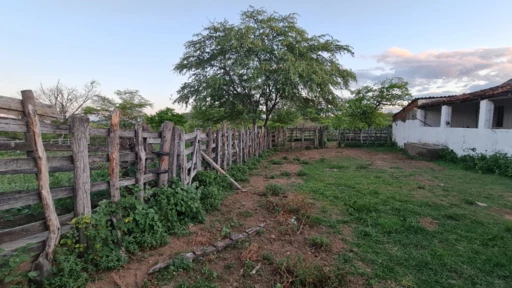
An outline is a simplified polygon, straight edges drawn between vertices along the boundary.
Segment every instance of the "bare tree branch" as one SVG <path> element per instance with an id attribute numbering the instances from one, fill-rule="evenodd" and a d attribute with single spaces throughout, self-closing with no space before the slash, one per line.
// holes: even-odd
<path id="1" fill-rule="evenodd" d="M 59 79 L 55 85 L 45 88 L 41 82 L 40 87 L 38 91 L 36 91 L 36 96 L 37 100 L 55 106 L 59 113 L 60 120 L 65 121 L 71 116 L 77 113 L 89 102 L 95 97 L 101 95 L 99 89 L 100 83 L 94 80 L 92 80 L 84 85 L 83 89 L 79 89 L 76 87 L 69 87 L 61 83 Z"/>

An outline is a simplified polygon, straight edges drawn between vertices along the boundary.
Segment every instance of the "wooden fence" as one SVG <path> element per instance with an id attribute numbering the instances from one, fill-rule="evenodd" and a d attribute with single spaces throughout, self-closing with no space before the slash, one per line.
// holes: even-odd
<path id="1" fill-rule="evenodd" d="M 201 153 L 203 152 L 219 166 L 226 169 L 235 164 L 245 163 L 248 159 L 259 155 L 268 149 L 276 148 L 287 149 L 319 148 L 323 146 L 325 134 L 323 128 L 284 128 L 269 130 L 259 127 L 236 129 L 228 129 L 225 125 L 220 129 L 196 130 L 188 134 L 170 122 L 164 123 L 159 132 L 152 132 L 145 129 L 142 124 L 137 124 L 133 130 L 121 130 L 119 126 L 121 114 L 119 110 L 112 111 L 109 128 L 91 128 L 89 117 L 81 116 L 72 116 L 69 121 L 69 125 L 56 125 L 41 121 L 55 119 L 58 114 L 53 107 L 35 101 L 31 90 L 22 91 L 23 100 L 4 97 L 0 100 L 0 114 L 22 116 L 23 118 L 0 118 L 0 131 L 25 133 L 25 142 L 0 142 L 0 151 L 26 151 L 26 157 L 0 159 L 0 175 L 17 174 L 37 174 L 38 189 L 27 191 L 0 192 L 0 211 L 41 203 L 44 209 L 44 220 L 0 230 L 0 245 L 5 251 L 0 257 L 5 257 L 28 243 L 34 243 L 32 251 L 42 251 L 40 258 L 48 258 L 47 253 L 51 254 L 61 234 L 70 228 L 69 222 L 75 217 L 92 214 L 91 193 L 108 190 L 112 201 L 120 201 L 120 187 L 131 185 L 140 186 L 140 197 L 143 202 L 144 189 L 148 182 L 154 181 L 153 185 L 163 186 L 168 184 L 171 179 L 178 177 L 183 184 L 190 184 L 197 172 L 205 168 Z M 73 172 L 73 186 L 65 187 L 49 187 L 49 174 L 53 172 Z M 53 200 L 72 197 L 74 204 L 73 214 L 57 215 Z M 109 181 L 91 183 L 91 170 L 101 169 L 109 171 Z M 42 141 L 41 134 L 65 135 L 68 140 Z M 135 177 L 120 178 L 123 167 L 135 167 Z M 68 151 L 69 155 L 61 156 L 47 156 L 45 151 Z M 102 138 L 107 145 L 91 145 L 91 137 Z M 154 151 L 154 144 L 158 144 L 158 150 Z M 159 167 L 150 169 L 151 163 Z"/>
<path id="2" fill-rule="evenodd" d="M 325 131 L 325 136 L 327 141 L 335 141 L 339 144 L 347 143 L 370 144 L 376 144 L 383 143 L 390 144 L 392 140 L 392 131 L 391 126 L 387 128 L 377 129 L 330 129 Z"/>

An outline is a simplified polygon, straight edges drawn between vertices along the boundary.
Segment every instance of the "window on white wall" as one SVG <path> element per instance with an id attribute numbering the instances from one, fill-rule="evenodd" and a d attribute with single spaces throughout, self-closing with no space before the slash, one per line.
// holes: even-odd
<path id="1" fill-rule="evenodd" d="M 496 106 L 494 107 L 495 111 L 495 115 L 496 119 L 495 126 L 497 128 L 503 128 L 504 118 L 504 106 Z"/>

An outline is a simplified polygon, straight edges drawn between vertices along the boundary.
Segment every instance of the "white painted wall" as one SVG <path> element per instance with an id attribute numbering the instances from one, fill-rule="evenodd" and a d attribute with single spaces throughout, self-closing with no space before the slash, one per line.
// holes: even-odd
<path id="1" fill-rule="evenodd" d="M 418 120 L 409 120 L 405 122 L 399 121 L 393 123 L 393 138 L 401 148 L 408 142 L 434 144 L 446 146 L 453 150 L 459 155 L 479 153 L 490 154 L 497 152 L 503 152 L 512 155 L 512 130 L 506 129 L 483 129 L 461 128 L 456 128 L 426 127 Z"/>

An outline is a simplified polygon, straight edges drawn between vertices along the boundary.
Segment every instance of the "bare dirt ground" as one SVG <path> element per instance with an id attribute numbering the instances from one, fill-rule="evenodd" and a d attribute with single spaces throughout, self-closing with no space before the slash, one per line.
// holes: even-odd
<path id="1" fill-rule="evenodd" d="M 352 236 L 350 227 L 339 227 L 344 235 L 335 234 L 321 226 L 309 227 L 300 222 L 294 225 L 291 221 L 294 215 L 285 211 L 280 213 L 273 212 L 268 208 L 274 205 L 288 205 L 299 206 L 304 210 L 315 211 L 319 206 L 308 199 L 293 193 L 280 196 L 265 197 L 263 194 L 264 186 L 270 183 L 283 184 L 299 184 L 303 181 L 294 174 L 301 169 L 301 164 L 291 160 L 296 157 L 307 160 L 336 157 L 353 157 L 369 161 L 373 167 L 384 168 L 399 167 L 405 169 L 427 166 L 436 169 L 440 168 L 434 164 L 410 159 L 397 153 L 372 152 L 364 149 L 338 148 L 275 153 L 270 159 L 282 159 L 285 155 L 290 159 L 282 165 L 271 165 L 264 161 L 258 170 L 251 172 L 250 182 L 241 184 L 248 192 L 239 192 L 226 198 L 219 211 L 209 215 L 205 224 L 190 226 L 190 236 L 180 237 L 171 237 L 169 244 L 161 248 L 136 255 L 121 269 L 99 275 L 94 283 L 90 283 L 87 287 L 143 287 L 144 280 L 151 282 L 150 287 L 157 287 L 153 277 L 147 278 L 147 271 L 160 262 L 167 260 L 175 255 L 208 245 L 223 238 L 221 232 L 223 227 L 230 227 L 232 233 L 240 233 L 248 228 L 263 224 L 265 225 L 265 232 L 261 235 L 255 235 L 250 238 L 250 242 L 227 249 L 207 259 L 207 266 L 218 274 L 216 282 L 220 287 L 269 287 L 283 277 L 274 265 L 267 265 L 261 255 L 269 252 L 276 260 L 289 256 L 303 255 L 304 262 L 321 264 L 327 267 L 334 261 L 334 256 L 349 248 L 344 242 Z M 326 251 L 313 250 L 307 243 L 308 237 L 319 234 L 328 238 L 332 247 Z M 244 277 L 242 269 L 247 257 L 256 264 L 262 264 L 257 274 Z M 348 287 L 364 287 L 365 279 L 360 277 L 348 278 Z M 291 176 L 280 176 L 274 179 L 267 178 L 272 174 L 279 175 L 281 171 L 291 172 Z M 431 221 L 425 221 L 424 225 L 436 229 Z"/>

